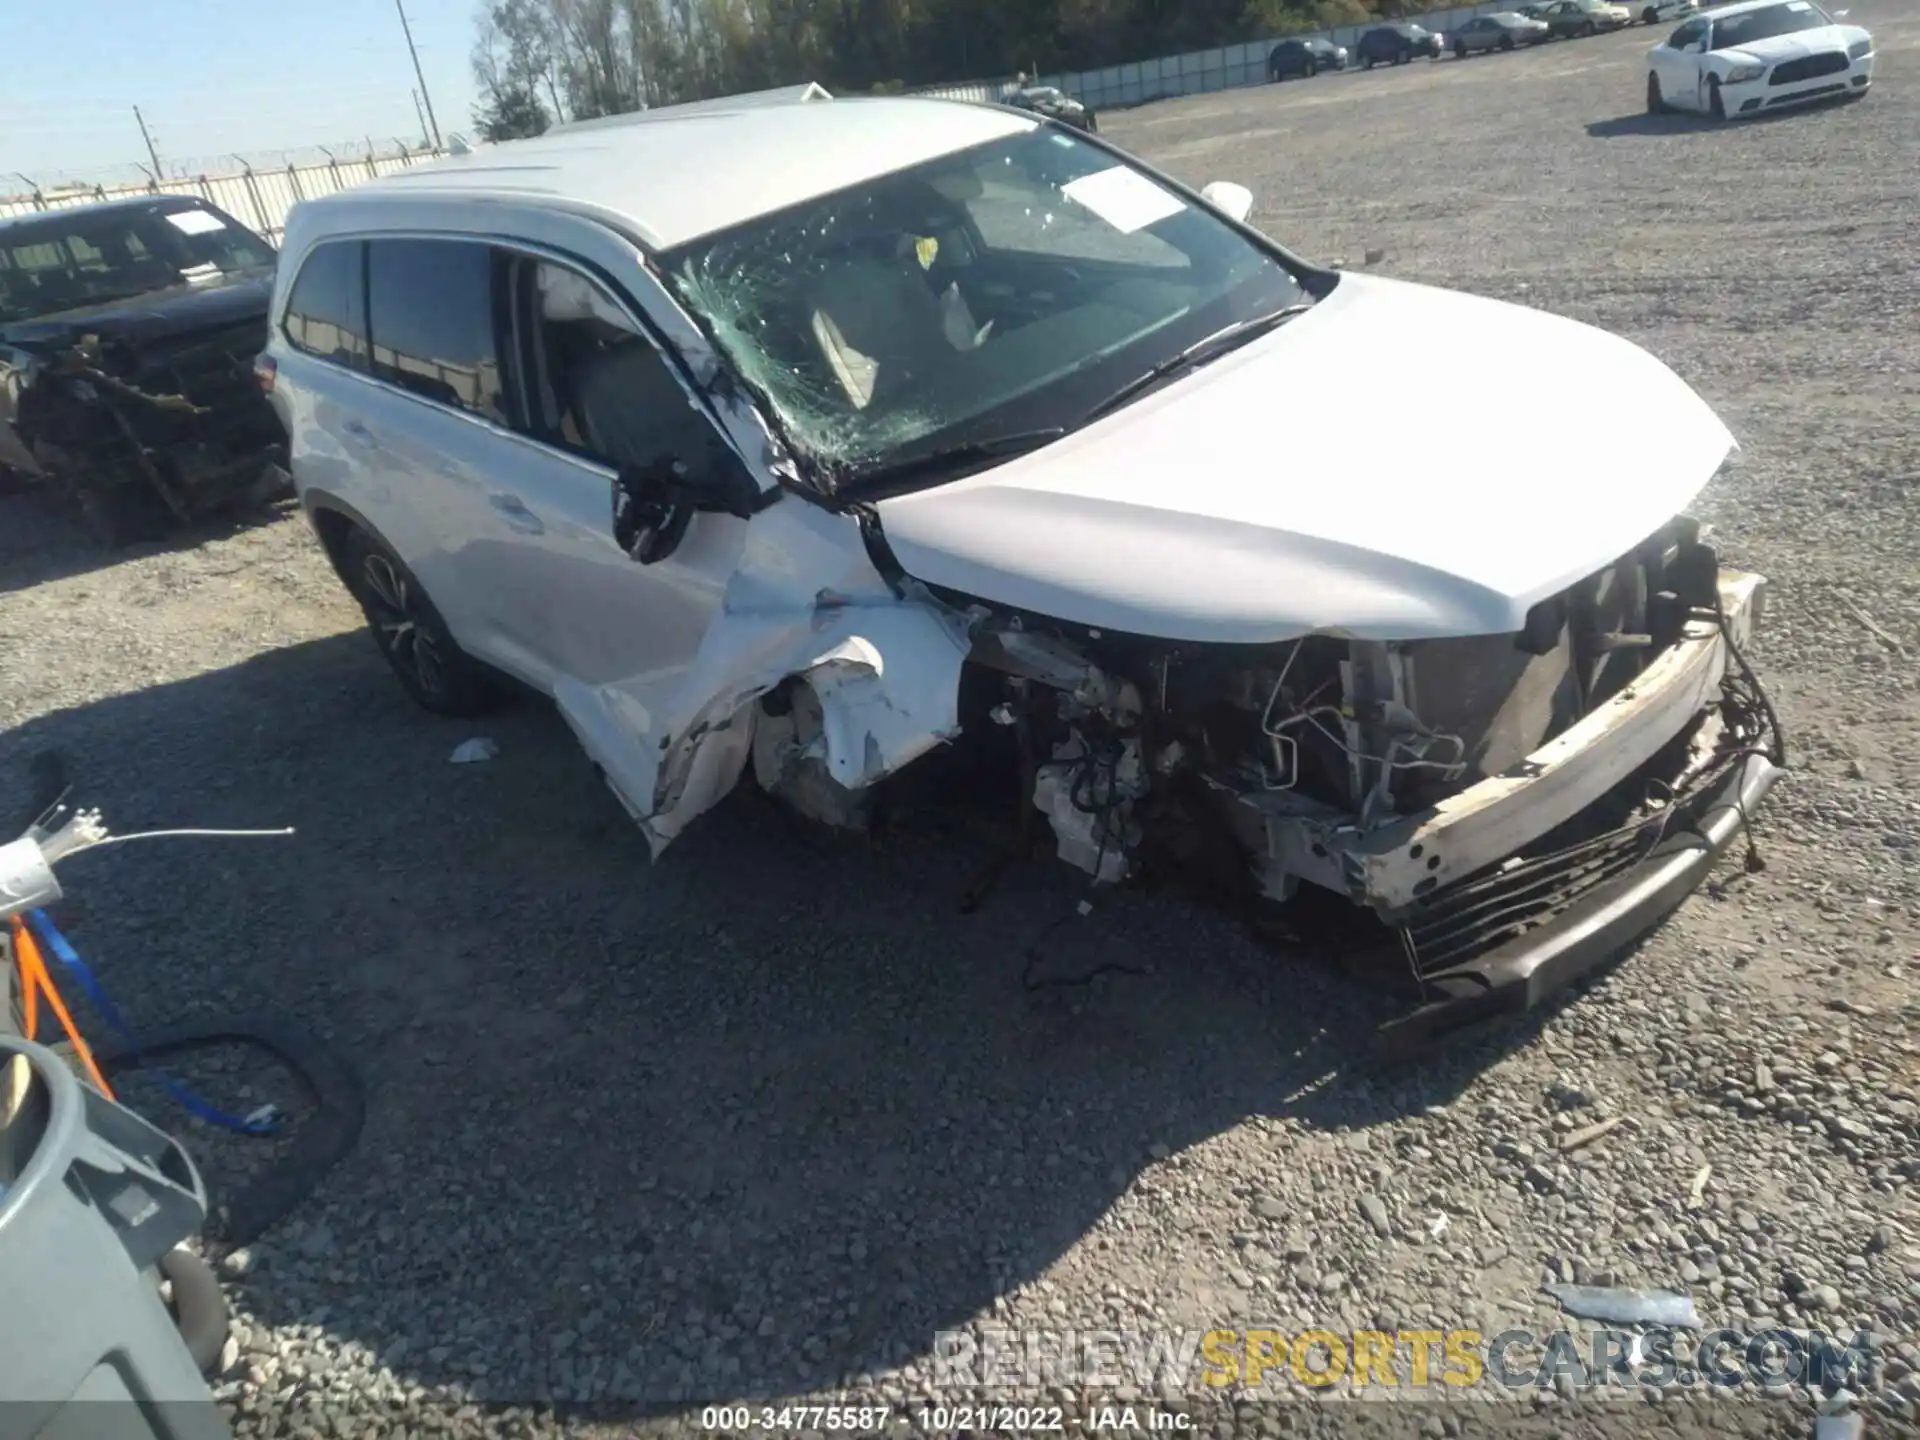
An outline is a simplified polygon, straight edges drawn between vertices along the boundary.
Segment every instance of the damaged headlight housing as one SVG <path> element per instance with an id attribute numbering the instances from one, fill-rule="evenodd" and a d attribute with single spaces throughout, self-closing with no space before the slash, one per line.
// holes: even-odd
<path id="1" fill-rule="evenodd" d="M 1745 62 L 1731 66 L 1725 74 L 1723 83 L 1732 84 L 1739 84 L 1757 80 L 1765 76 L 1767 68 L 1765 64 L 1754 62 Z"/>

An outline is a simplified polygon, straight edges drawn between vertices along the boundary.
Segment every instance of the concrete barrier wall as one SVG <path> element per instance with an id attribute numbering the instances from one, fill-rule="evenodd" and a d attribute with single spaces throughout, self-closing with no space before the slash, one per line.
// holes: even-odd
<path id="1" fill-rule="evenodd" d="M 1370 24 L 1260 40 L 1087 71 L 1039 75 L 1029 84 L 1052 86 L 1096 110 L 1130 106 L 1176 96 L 1208 93 L 1266 83 L 1266 59 L 1279 39 L 1319 37 L 1351 49 Z M 1003 100 L 1017 88 L 1011 79 L 969 81 L 917 89 L 909 93 L 985 103 Z M 1511 4 L 1479 3 L 1407 17 L 1428 29 L 1442 33 L 1474 15 L 1512 8 Z"/>

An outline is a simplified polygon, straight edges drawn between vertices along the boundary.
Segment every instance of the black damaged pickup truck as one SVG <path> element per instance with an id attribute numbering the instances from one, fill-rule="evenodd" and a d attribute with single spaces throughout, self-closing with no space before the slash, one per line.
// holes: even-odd
<path id="1" fill-rule="evenodd" d="M 283 432 L 253 373 L 253 361 L 264 347 L 276 255 L 272 246 L 227 214 L 196 197 L 153 195 L 0 220 L 0 468 L 70 501 L 100 540 L 110 546 L 148 537 L 215 510 L 263 504 L 290 491 Z"/>

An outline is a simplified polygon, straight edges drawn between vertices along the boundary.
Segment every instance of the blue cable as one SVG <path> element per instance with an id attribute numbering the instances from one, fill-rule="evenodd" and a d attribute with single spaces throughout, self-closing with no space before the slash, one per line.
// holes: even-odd
<path id="1" fill-rule="evenodd" d="M 43 910 L 35 908 L 27 913 L 28 921 L 46 947 L 78 983 L 94 1007 L 125 1043 L 138 1046 L 138 1037 L 118 1011 L 93 972 Z M 147 1067 L 164 1089 L 185 1109 L 209 1124 L 246 1134 L 263 1135 L 274 1133 L 277 1127 L 272 1119 L 256 1119 L 234 1116 L 206 1102 L 163 1070 L 153 1067 Z"/>

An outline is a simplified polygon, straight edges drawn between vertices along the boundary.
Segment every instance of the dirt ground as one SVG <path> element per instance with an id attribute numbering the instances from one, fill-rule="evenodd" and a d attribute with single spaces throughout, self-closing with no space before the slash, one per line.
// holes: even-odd
<path id="1" fill-rule="evenodd" d="M 552 712 L 532 702 L 478 725 L 432 719 L 409 707 L 297 517 L 106 559 L 23 495 L 0 502 L 0 794 L 21 794 L 27 756 L 57 745 L 114 826 L 296 826 L 294 839 L 137 844 L 72 863 L 62 921 L 137 1023 L 268 1009 L 318 1026 L 354 1059 L 369 1092 L 364 1137 L 296 1218 L 226 1264 L 241 1322 L 221 1389 L 250 1434 L 295 1429 L 304 1403 L 360 1414 L 354 1433 L 544 1429 L 546 1411 L 484 1416 L 457 1403 L 584 1399 L 657 1405 L 697 1429 L 704 1404 L 848 1392 L 895 1406 L 928 1395 L 935 1333 L 999 1323 L 1064 1329 L 1555 1326 L 1543 1272 L 1690 1289 L 1709 1324 L 1868 1327 L 1888 1338 L 1879 1426 L 1920 1404 L 1920 1216 L 1913 1201 L 1920 1142 L 1920 432 L 1920 9 L 1902 0 L 1854 0 L 1879 40 L 1879 80 L 1866 100 L 1729 127 L 1643 116 L 1644 51 L 1665 29 L 1181 100 L 1102 116 L 1102 133 L 1191 182 L 1236 179 L 1256 191 L 1255 223 L 1310 256 L 1547 308 L 1626 334 L 1678 369 L 1729 421 L 1744 461 L 1701 502 L 1730 559 L 1772 578 L 1756 663 L 1785 721 L 1792 769 L 1757 822 L 1762 871 L 1730 864 L 1624 964 L 1568 1004 L 1406 1074 L 1376 1075 L 1359 1057 L 1381 1002 L 1318 963 L 1275 957 L 1226 921 L 1161 897 L 1113 896 L 1027 954 L 1084 892 L 1061 867 L 1010 872 L 978 915 L 957 906 L 987 853 L 979 837 L 930 824 L 878 851 L 822 842 L 743 792 L 655 863 Z M 1476 429 L 1577 377 L 1402 372 L 1391 354 L 1345 416 L 1272 414 L 1277 455 L 1291 426 L 1391 426 L 1396 396 L 1437 387 L 1460 398 L 1461 433 L 1434 437 L 1434 507 Z M 255 1161 L 136 1083 L 129 1089 L 224 1181 Z M 1359 1428 L 1334 1406 L 1243 1405 L 1213 1423 L 1269 1433 Z M 1807 1434 L 1805 1394 L 1785 1404 L 1732 1399 L 1717 1423 L 1749 1433 Z M 204 1083 L 231 1105 L 284 1093 L 266 1076 L 208 1072 Z M 1559 1428 L 1645 1430 L 1659 1410 L 1635 1404 L 1626 1422 L 1585 1411 Z M 449 751 L 476 733 L 499 742 L 492 764 L 450 766 Z M 1569 1156 L 1556 1137 L 1611 1115 L 1624 1125 Z M 1023 972 L 1069 978 L 1110 960 L 1125 971 L 1030 991 Z M 1633 424 L 1602 392 L 1589 397 L 1594 425 Z M 1455 1410 L 1420 1409 L 1417 1425 L 1459 1434 Z"/>

